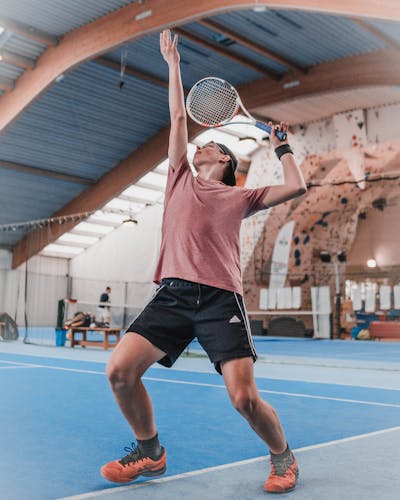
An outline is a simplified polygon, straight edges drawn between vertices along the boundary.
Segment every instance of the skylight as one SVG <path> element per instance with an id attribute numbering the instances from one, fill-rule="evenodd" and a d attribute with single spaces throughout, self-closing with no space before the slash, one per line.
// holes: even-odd
<path id="1" fill-rule="evenodd" d="M 91 236 L 87 236 L 70 233 L 66 233 L 59 237 L 57 241 L 58 242 L 67 243 L 69 242 L 78 244 L 82 244 L 82 247 L 86 247 L 93 244 L 98 241 L 98 237 Z"/>
<path id="2" fill-rule="evenodd" d="M 105 205 L 106 210 L 107 208 L 117 210 L 125 212 L 125 214 L 136 213 L 145 207 L 145 202 L 139 203 L 132 202 L 118 198 L 114 198 L 109 202 Z M 158 196 L 160 196 L 161 192 L 157 192 Z"/>
<path id="3" fill-rule="evenodd" d="M 97 224 L 91 224 L 87 222 L 82 222 L 75 226 L 74 230 L 79 231 L 86 233 L 102 234 L 104 235 L 112 231 L 114 227 L 110 226 L 104 226 Z"/>
<path id="4" fill-rule="evenodd" d="M 80 253 L 85 249 L 82 247 L 83 248 L 68 246 L 61 245 L 54 243 L 48 245 L 43 249 L 43 253 L 47 254 L 51 254 L 61 256 L 67 257 L 68 256 L 72 257 Z"/>
<path id="5" fill-rule="evenodd" d="M 168 173 L 169 163 L 168 158 L 166 158 L 166 159 L 159 163 L 155 169 L 154 168 L 153 172 L 160 173 L 165 175 Z"/>
<path id="6" fill-rule="evenodd" d="M 141 184 L 145 184 L 151 186 L 155 186 L 155 188 L 165 188 L 167 180 L 167 176 L 156 173 L 153 171 L 148 173 L 141 178 L 139 182 Z"/>
<path id="7" fill-rule="evenodd" d="M 98 211 L 91 216 L 87 219 L 87 222 L 91 222 L 100 223 L 102 222 L 107 223 L 111 223 L 115 225 L 118 225 L 123 222 L 126 218 L 126 214 L 121 214 L 108 212 Z"/>
<path id="8" fill-rule="evenodd" d="M 122 195 L 130 196 L 134 198 L 138 198 L 143 200 L 144 202 L 148 201 L 149 202 L 154 202 L 159 199 L 161 195 L 160 191 L 141 187 L 136 185 L 133 185 L 128 188 L 122 192 Z"/>

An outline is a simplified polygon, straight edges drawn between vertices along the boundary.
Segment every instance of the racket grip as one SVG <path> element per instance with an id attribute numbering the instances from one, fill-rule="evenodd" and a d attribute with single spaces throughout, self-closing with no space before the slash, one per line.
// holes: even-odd
<path id="1" fill-rule="evenodd" d="M 262 122 L 258 121 L 256 121 L 255 125 L 257 126 L 256 127 L 267 132 L 269 135 L 271 132 L 271 127 L 268 125 Z M 284 132 L 278 130 L 278 131 L 275 132 L 276 136 L 282 141 L 286 140 L 287 136 L 288 135 Z"/>

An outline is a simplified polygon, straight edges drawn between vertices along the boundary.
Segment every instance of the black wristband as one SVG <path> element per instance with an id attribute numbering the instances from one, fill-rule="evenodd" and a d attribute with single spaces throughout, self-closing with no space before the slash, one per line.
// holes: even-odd
<path id="1" fill-rule="evenodd" d="M 289 144 L 284 144 L 275 148 L 275 152 L 277 156 L 278 160 L 280 160 L 283 155 L 287 153 L 293 154 L 293 150 L 291 148 Z"/>

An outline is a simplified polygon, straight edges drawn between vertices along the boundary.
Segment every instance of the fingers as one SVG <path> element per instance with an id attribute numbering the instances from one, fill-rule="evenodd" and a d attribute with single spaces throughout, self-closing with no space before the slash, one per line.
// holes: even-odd
<path id="1" fill-rule="evenodd" d="M 168 29 L 164 30 L 160 33 L 160 49 L 163 54 L 165 54 L 173 52 L 177 52 L 178 39 L 178 35 L 174 33 L 174 37 L 172 39 L 171 31 Z"/>
<path id="2" fill-rule="evenodd" d="M 160 34 L 160 45 L 161 49 L 165 51 L 166 50 L 171 46 L 171 33 L 169 29 L 165 30 L 163 30 Z"/>
<path id="3" fill-rule="evenodd" d="M 289 128 L 289 127 L 288 123 L 283 121 L 279 124 L 275 124 L 275 126 L 272 121 L 269 121 L 268 124 L 271 128 L 271 136 L 272 134 L 275 136 L 277 131 L 281 131 L 287 133 Z"/>
<path id="4" fill-rule="evenodd" d="M 276 127 L 278 125 L 273 126 L 275 125 L 271 122 L 273 121 L 269 121 L 268 124 L 271 129 L 270 136 L 271 136 L 275 137 L 275 133 Z"/>
<path id="5" fill-rule="evenodd" d="M 287 122 L 281 122 L 280 125 L 280 130 L 287 133 L 288 131 L 289 126 Z"/>

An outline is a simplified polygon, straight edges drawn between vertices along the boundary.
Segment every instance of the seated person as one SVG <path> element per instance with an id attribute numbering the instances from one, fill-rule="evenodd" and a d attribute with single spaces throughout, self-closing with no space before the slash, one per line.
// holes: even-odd
<path id="1" fill-rule="evenodd" d="M 69 328 L 74 327 L 82 326 L 83 327 L 88 327 L 91 325 L 92 321 L 92 317 L 90 313 L 88 312 L 83 312 L 79 311 L 74 314 L 73 318 L 70 319 L 65 322 L 64 328 L 68 330 Z M 67 338 L 71 338 L 71 333 L 67 333 Z"/>

